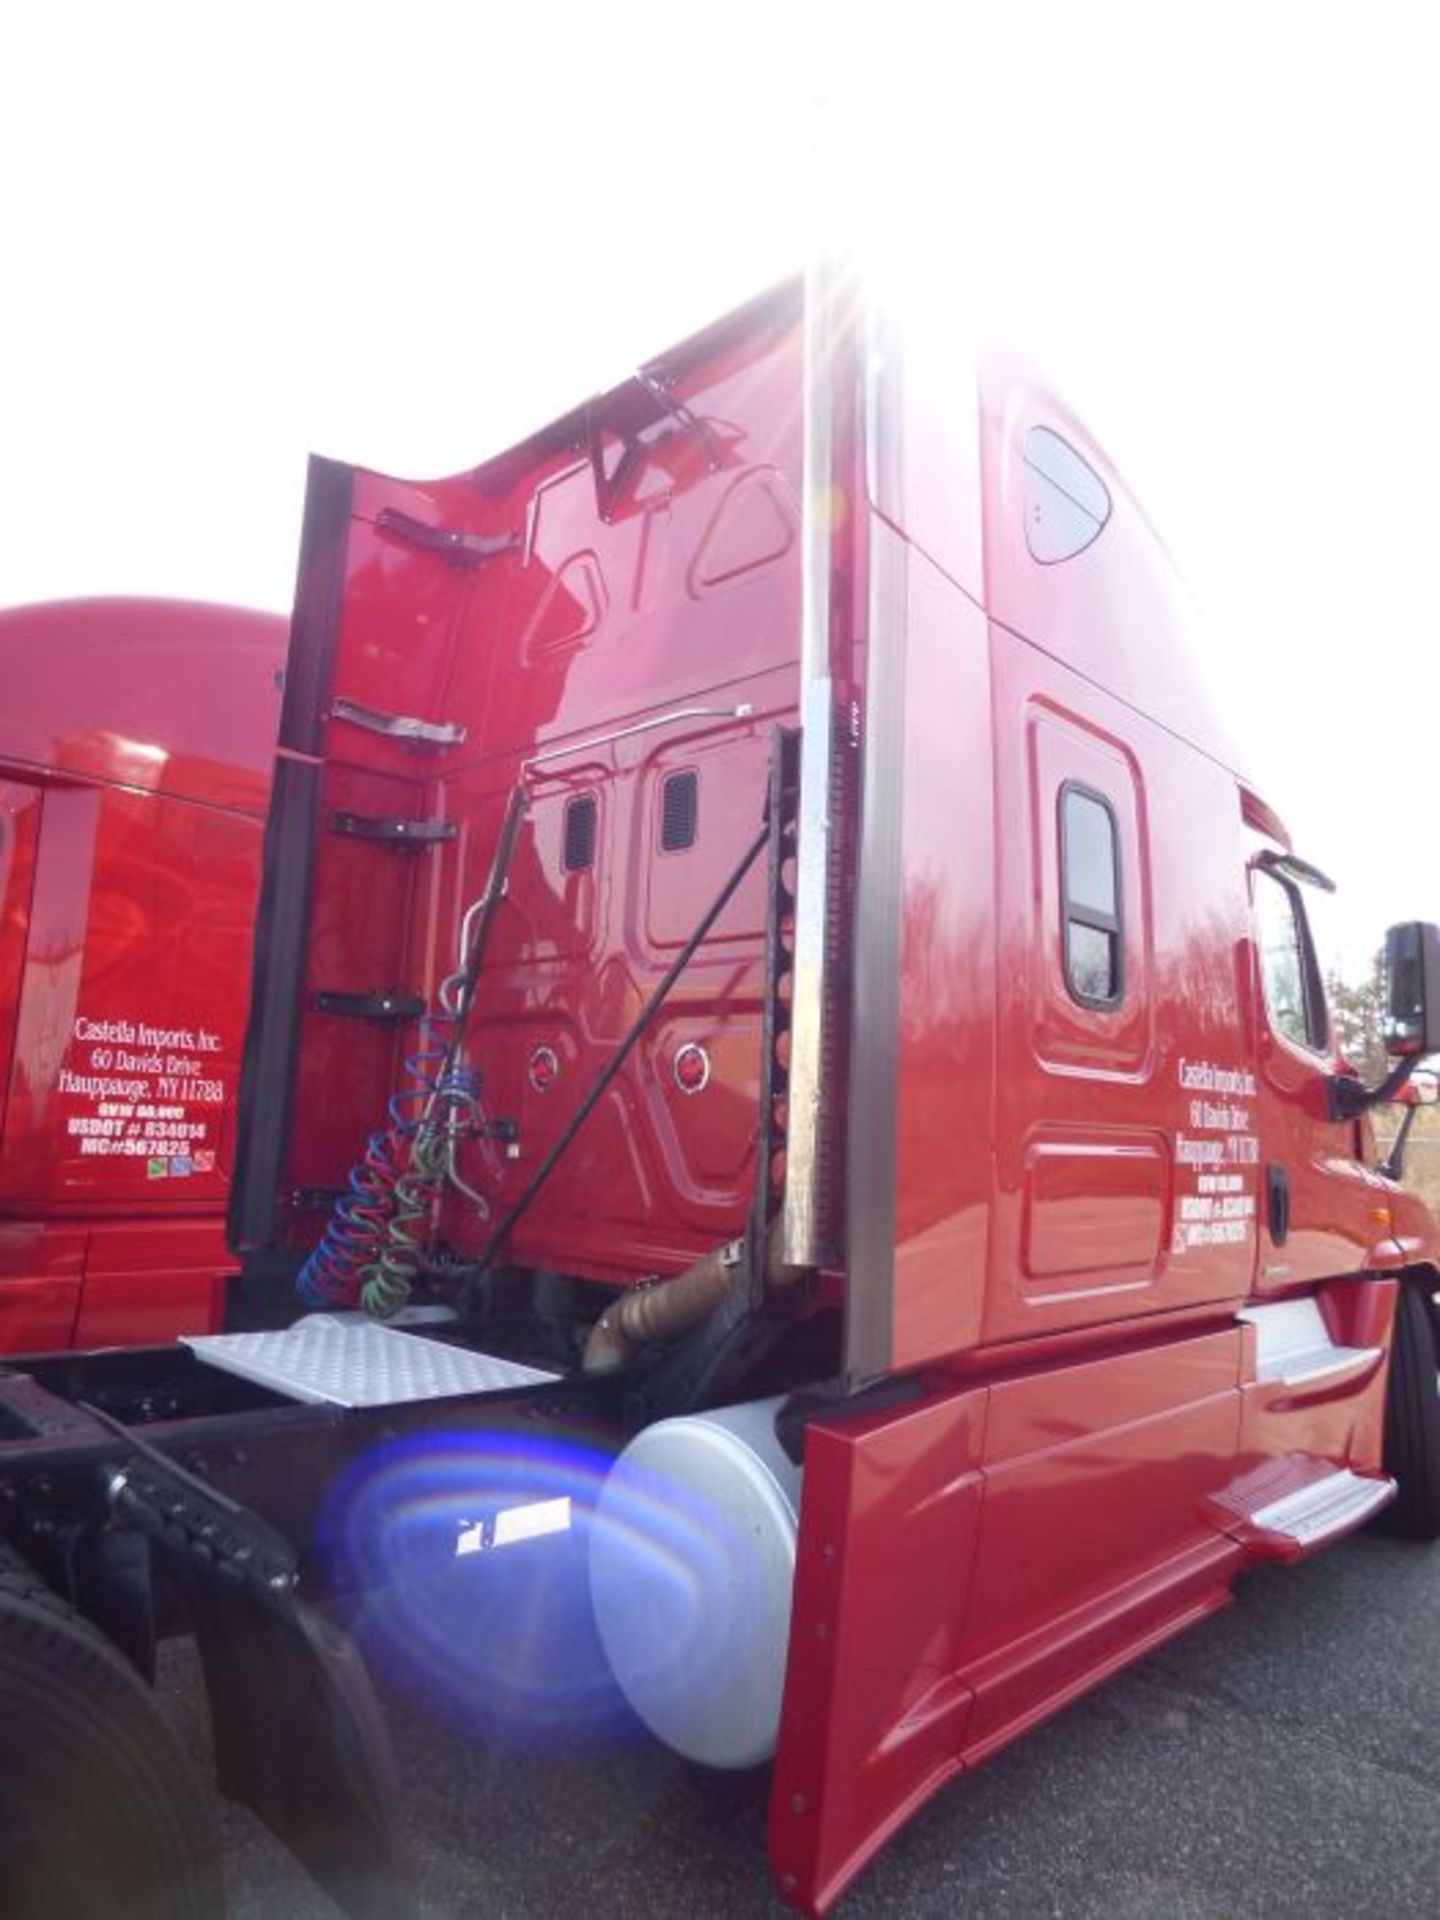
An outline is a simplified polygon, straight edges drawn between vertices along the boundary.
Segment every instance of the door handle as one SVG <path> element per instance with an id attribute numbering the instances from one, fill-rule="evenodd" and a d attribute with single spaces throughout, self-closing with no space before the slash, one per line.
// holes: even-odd
<path id="1" fill-rule="evenodd" d="M 1272 1163 L 1266 1166 L 1267 1219 L 1270 1236 L 1274 1245 L 1282 1246 L 1288 1237 L 1290 1225 L 1290 1192 L 1287 1172 L 1282 1166 Z"/>

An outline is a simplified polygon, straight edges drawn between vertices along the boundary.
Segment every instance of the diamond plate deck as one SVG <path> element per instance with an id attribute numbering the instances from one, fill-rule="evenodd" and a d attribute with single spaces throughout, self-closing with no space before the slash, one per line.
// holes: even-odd
<path id="1" fill-rule="evenodd" d="M 556 1380 L 562 1376 L 400 1331 L 358 1318 L 315 1313 L 280 1331 L 188 1337 L 184 1341 L 201 1361 L 304 1402 L 359 1408 L 499 1391 Z"/>

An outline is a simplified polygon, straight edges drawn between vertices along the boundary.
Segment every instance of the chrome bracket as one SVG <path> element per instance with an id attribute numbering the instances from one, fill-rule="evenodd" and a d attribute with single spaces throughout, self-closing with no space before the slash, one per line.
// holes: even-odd
<path id="1" fill-rule="evenodd" d="M 446 747 L 463 744 L 467 730 L 462 724 L 432 722 L 411 716 L 391 714 L 345 698 L 336 698 L 330 706 L 330 717 L 378 735 L 417 746 Z"/>

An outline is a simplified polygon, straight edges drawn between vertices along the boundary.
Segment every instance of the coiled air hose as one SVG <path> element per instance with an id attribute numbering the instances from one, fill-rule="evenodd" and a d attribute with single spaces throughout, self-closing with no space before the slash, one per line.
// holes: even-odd
<path id="1" fill-rule="evenodd" d="M 387 1103 L 387 1125 L 372 1134 L 322 1237 L 297 1276 L 296 1289 L 306 1306 L 324 1308 L 359 1306 L 378 1317 L 389 1318 L 408 1302 L 416 1273 L 425 1260 L 434 1204 L 453 1166 L 457 1141 L 475 1129 L 479 1088 L 478 1076 L 458 1059 L 459 1033 L 450 1014 L 441 1012 L 422 1020 L 422 1046 L 405 1060 L 407 1083 Z M 453 1028 L 445 1047 L 428 1044 L 446 1024 Z M 470 1198 L 484 1209 L 483 1199 L 467 1189 Z"/>
<path id="2" fill-rule="evenodd" d="M 404 1061 L 406 1083 L 387 1101 L 387 1125 L 372 1134 L 323 1235 L 296 1276 L 297 1294 L 311 1308 L 361 1307 L 375 1317 L 390 1318 L 408 1303 L 417 1273 L 427 1258 L 436 1204 L 447 1179 L 488 1218 L 486 1201 L 460 1178 L 455 1165 L 457 1144 L 478 1125 L 479 1075 L 463 1061 L 464 1040 L 481 964 L 527 803 L 523 781 L 510 794 L 485 892 L 477 906 L 480 924 L 472 940 L 463 928 L 461 963 L 440 985 L 437 1007 L 420 1020 L 420 1045 Z"/>

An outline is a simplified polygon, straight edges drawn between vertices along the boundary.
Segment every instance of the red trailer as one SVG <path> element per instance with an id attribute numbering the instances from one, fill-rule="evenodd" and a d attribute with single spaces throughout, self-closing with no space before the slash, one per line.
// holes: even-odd
<path id="1" fill-rule="evenodd" d="M 266 854 L 230 1227 L 245 1262 L 226 1334 L 142 1353 L 31 1359 L 0 1379 L 13 1581 L 45 1582 L 56 1636 L 146 1669 L 156 1617 L 194 1627 L 208 1674 L 222 1790 L 256 1809 L 353 1913 L 396 1913 L 407 1897 L 382 1725 L 359 1652 L 313 1605 L 363 1590 L 364 1658 L 441 1687 L 487 1725 L 508 1712 L 579 1738 L 606 1687 L 661 1741 L 713 1767 L 773 1761 L 769 1857 L 783 1899 L 821 1912 L 934 1789 L 1224 1601 L 1246 1566 L 1300 1558 L 1382 1512 L 1417 1538 L 1440 1533 L 1436 1224 L 1378 1160 L 1366 1115 L 1440 1042 L 1440 933 L 1417 923 L 1390 934 L 1390 1075 L 1365 1087 L 1338 1053 L 1307 925 L 1306 892 L 1322 886 L 1210 713 L 1191 618 L 1158 539 L 1087 429 L 1028 371 L 962 354 L 964 315 L 933 298 L 905 309 L 837 275 L 779 288 L 473 472 L 419 485 L 320 460 L 312 468 Z M 93 1862 L 97 1884 L 181 1887 L 181 1913 L 214 1899 L 213 1864 L 189 1774 L 132 1684 L 124 1712 L 168 1821 L 67 1818 L 33 1857 Z M 31 1719 L 25 1740 L 101 1779 L 95 1736 Z"/>
<path id="2" fill-rule="evenodd" d="M 165 1340 L 218 1326 L 228 1257 L 223 1230 L 262 827 L 278 711 L 286 623 L 277 617 L 211 605 L 110 599 L 38 605 L 0 612 L 0 665 L 7 692 L 0 714 L 0 1351 Z"/>

